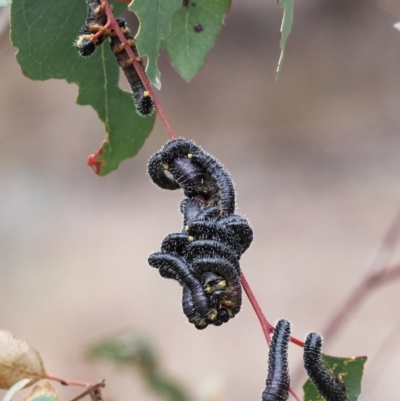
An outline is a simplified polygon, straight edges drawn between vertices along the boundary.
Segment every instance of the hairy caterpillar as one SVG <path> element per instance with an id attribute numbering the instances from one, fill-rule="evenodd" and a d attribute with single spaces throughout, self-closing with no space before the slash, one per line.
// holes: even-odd
<path id="1" fill-rule="evenodd" d="M 322 344 L 322 337 L 317 333 L 309 333 L 306 338 L 304 348 L 303 360 L 304 362 L 304 367 L 308 375 L 320 394 L 328 401 L 346 401 L 347 399 L 345 385 L 330 371 L 328 369 L 322 360 L 321 356 Z"/>
<path id="2" fill-rule="evenodd" d="M 142 116 L 149 115 L 154 112 L 154 105 L 153 101 L 140 78 L 133 64 L 133 60 L 129 56 L 125 50 L 125 46 L 124 46 L 114 30 L 113 29 L 110 33 L 111 42 L 110 45 L 113 52 L 119 65 L 122 69 L 127 80 L 131 88 L 136 109 L 138 114 Z M 125 20 L 119 18 L 116 20 L 124 35 L 137 60 L 143 69 L 143 61 L 138 55 L 135 41 L 130 32 Z"/>
<path id="3" fill-rule="evenodd" d="M 109 31 L 104 29 L 107 22 L 107 17 L 105 11 L 105 6 L 97 0 L 87 0 L 87 17 L 84 26 L 80 29 L 80 34 L 76 40 L 75 45 L 78 49 L 79 54 L 84 57 L 90 56 L 95 50 L 96 46 L 102 44 L 105 39 L 109 36 Z"/>
<path id="4" fill-rule="evenodd" d="M 268 363 L 268 375 L 266 381 L 266 387 L 262 394 L 262 401 L 286 401 L 289 395 L 288 391 L 290 383 L 290 377 L 288 371 L 288 344 L 290 340 L 291 327 L 290 322 L 284 319 L 278 321 L 274 330 L 272 340 L 270 345 Z"/>

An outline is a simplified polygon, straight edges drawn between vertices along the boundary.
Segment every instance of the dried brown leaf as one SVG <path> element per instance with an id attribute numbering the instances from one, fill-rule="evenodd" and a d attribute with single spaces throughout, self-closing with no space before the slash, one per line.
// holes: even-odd
<path id="1" fill-rule="evenodd" d="M 47 381 L 35 385 L 32 390 L 27 396 L 23 398 L 23 401 L 35 401 L 41 400 L 54 401 L 58 401 L 58 395 L 56 391 L 51 384 Z"/>
<path id="2" fill-rule="evenodd" d="M 4 389 L 8 389 L 15 383 L 22 379 L 27 378 L 34 379 L 29 383 L 32 384 L 41 378 L 45 375 L 45 371 L 41 357 L 39 353 L 29 345 L 27 341 L 15 338 L 12 333 L 5 330 L 0 330 L 0 388 Z"/>

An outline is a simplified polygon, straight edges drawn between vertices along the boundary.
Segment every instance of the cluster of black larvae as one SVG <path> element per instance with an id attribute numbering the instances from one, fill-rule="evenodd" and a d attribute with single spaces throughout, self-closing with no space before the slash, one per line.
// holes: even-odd
<path id="1" fill-rule="evenodd" d="M 144 116 L 154 113 L 154 103 L 149 93 L 145 88 L 134 66 L 133 61 L 129 56 L 125 49 L 125 45 L 121 41 L 116 32 L 112 29 L 107 29 L 107 16 L 105 10 L 105 4 L 97 0 L 87 0 L 88 15 L 84 25 L 81 29 L 80 34 L 74 44 L 78 49 L 80 55 L 84 57 L 90 56 L 95 50 L 96 46 L 100 45 L 109 37 L 111 41 L 111 49 L 115 55 L 118 63 L 122 69 L 131 88 L 136 109 L 139 115 Z M 138 54 L 135 41 L 131 34 L 126 22 L 124 19 L 118 18 L 116 20 L 124 36 L 136 59 L 143 69 L 143 60 Z"/>
<path id="2" fill-rule="evenodd" d="M 241 288 L 239 259 L 252 242 L 253 232 L 247 221 L 235 213 L 235 192 L 231 179 L 221 164 L 191 141 L 178 139 L 169 142 L 150 159 L 148 167 L 149 174 L 154 183 L 164 189 L 173 190 L 182 188 L 186 197 L 182 202 L 180 207 L 183 215 L 183 230 L 179 233 L 169 234 L 162 243 L 160 252 L 152 254 L 148 259 L 150 266 L 158 269 L 161 276 L 178 281 L 183 289 L 182 305 L 189 322 L 194 324 L 197 329 L 204 329 L 210 324 L 218 326 L 227 322 L 237 314 L 241 307 L 242 292 Z"/>
<path id="3" fill-rule="evenodd" d="M 290 379 L 288 367 L 288 346 L 290 339 L 291 329 L 290 322 L 284 319 L 280 319 L 276 325 L 270 346 L 268 361 L 268 374 L 266 382 L 266 387 L 262 394 L 262 401 L 287 401 L 289 394 Z M 305 370 L 318 391 L 327 401 L 347 401 L 346 388 L 342 381 L 331 372 L 326 366 L 322 360 L 321 356 L 322 342 L 322 336 L 316 333 L 309 333 L 305 341 L 303 358 Z"/>

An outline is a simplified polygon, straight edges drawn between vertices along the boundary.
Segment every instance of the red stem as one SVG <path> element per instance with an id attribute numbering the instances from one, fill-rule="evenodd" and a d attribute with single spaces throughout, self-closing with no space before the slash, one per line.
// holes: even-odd
<path id="1" fill-rule="evenodd" d="M 53 380 L 58 382 L 62 384 L 63 385 L 70 386 L 68 385 L 75 386 L 86 387 L 88 388 L 94 386 L 95 384 L 87 382 L 79 381 L 77 381 L 65 380 L 56 376 L 52 375 L 48 373 L 46 373 L 41 377 L 44 379 Z"/>
<path id="2" fill-rule="evenodd" d="M 163 123 L 166 128 L 168 134 L 171 139 L 176 139 L 176 136 L 162 108 L 155 95 L 151 85 L 146 75 L 138 61 L 136 56 L 131 48 L 127 42 L 125 36 L 118 25 L 114 16 L 111 8 L 107 0 L 100 0 L 101 3 L 105 5 L 105 10 L 107 17 L 107 26 L 115 31 L 120 40 L 125 46 L 125 50 L 133 62 L 133 64 L 138 74 L 146 89 L 149 93 L 153 101 L 156 108 L 157 112 Z M 128 2 L 127 0 L 122 2 Z"/>
<path id="3" fill-rule="evenodd" d="M 274 327 L 266 318 L 261 308 L 258 303 L 258 302 L 251 289 L 243 273 L 241 273 L 241 282 L 242 286 L 245 291 L 248 298 L 257 316 L 260 323 L 266 339 L 269 346 L 271 340 L 270 339 L 270 334 L 274 331 Z M 304 342 L 300 340 L 295 337 L 291 336 L 290 339 L 291 342 L 301 347 L 304 347 Z"/>
<path id="4" fill-rule="evenodd" d="M 257 300 L 252 291 L 243 273 L 242 272 L 240 277 L 242 286 L 257 316 L 265 336 L 266 340 L 269 346 L 271 340 L 270 335 L 273 332 L 274 328 L 269 322 L 266 318 L 262 310 L 259 305 Z"/>

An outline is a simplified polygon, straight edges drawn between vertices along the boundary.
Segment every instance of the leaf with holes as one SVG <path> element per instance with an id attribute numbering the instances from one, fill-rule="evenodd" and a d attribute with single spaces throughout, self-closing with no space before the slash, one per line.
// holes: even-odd
<path id="1" fill-rule="evenodd" d="M 25 340 L 14 337 L 13 334 L 5 330 L 0 330 L 0 388 L 5 389 L 9 389 L 16 383 L 23 379 L 30 379 L 31 384 L 40 379 L 45 375 L 45 369 L 40 354 L 28 344 Z"/>
<path id="2" fill-rule="evenodd" d="M 211 50 L 223 25 L 225 17 L 230 7 L 231 0 L 184 0 L 183 5 L 175 14 L 172 19 L 171 29 L 171 33 L 166 39 L 162 41 L 162 46 L 169 58 L 173 66 L 177 71 L 186 81 L 190 81 L 204 65 Z"/>
<path id="3" fill-rule="evenodd" d="M 135 13 L 139 21 L 140 25 L 139 31 L 136 37 L 136 43 L 139 55 L 148 57 L 146 72 L 151 83 L 157 88 L 161 89 L 160 73 L 158 66 L 159 49 L 161 40 L 167 37 L 171 31 L 171 20 L 173 15 L 182 6 L 182 0 L 150 0 L 135 0 L 130 4 L 128 8 Z"/>
<path id="4" fill-rule="evenodd" d="M 86 6 L 84 1 L 60 0 L 56 1 L 40 0 L 13 0 L 11 7 L 11 37 L 13 45 L 18 48 L 17 59 L 25 75 L 33 80 L 64 79 L 69 83 L 76 83 L 79 88 L 77 103 L 81 105 L 91 105 L 105 125 L 107 137 L 96 154 L 90 158 L 90 163 L 101 177 L 116 169 L 123 160 L 134 156 L 139 150 L 150 133 L 154 124 L 155 116 L 143 118 L 137 115 L 131 94 L 118 88 L 119 69 L 114 56 L 106 42 L 101 46 L 88 58 L 79 57 L 73 44 L 86 18 Z M 126 5 L 116 3 L 113 11 L 117 14 L 126 9 Z"/>
<path id="5" fill-rule="evenodd" d="M 287 39 L 291 31 L 293 23 L 294 5 L 294 0 L 279 0 L 279 5 L 284 9 L 281 27 L 280 47 L 281 51 L 276 72 L 276 80 L 282 67 Z"/>
<path id="6" fill-rule="evenodd" d="M 340 376 L 343 380 L 346 390 L 347 396 L 349 401 L 357 401 L 358 398 L 361 392 L 361 383 L 365 362 L 367 361 L 367 357 L 340 358 L 322 354 L 322 359 L 325 364 L 336 376 Z M 323 401 L 325 400 L 319 393 L 311 380 L 307 380 L 303 386 L 304 396 L 304 401 Z"/>

